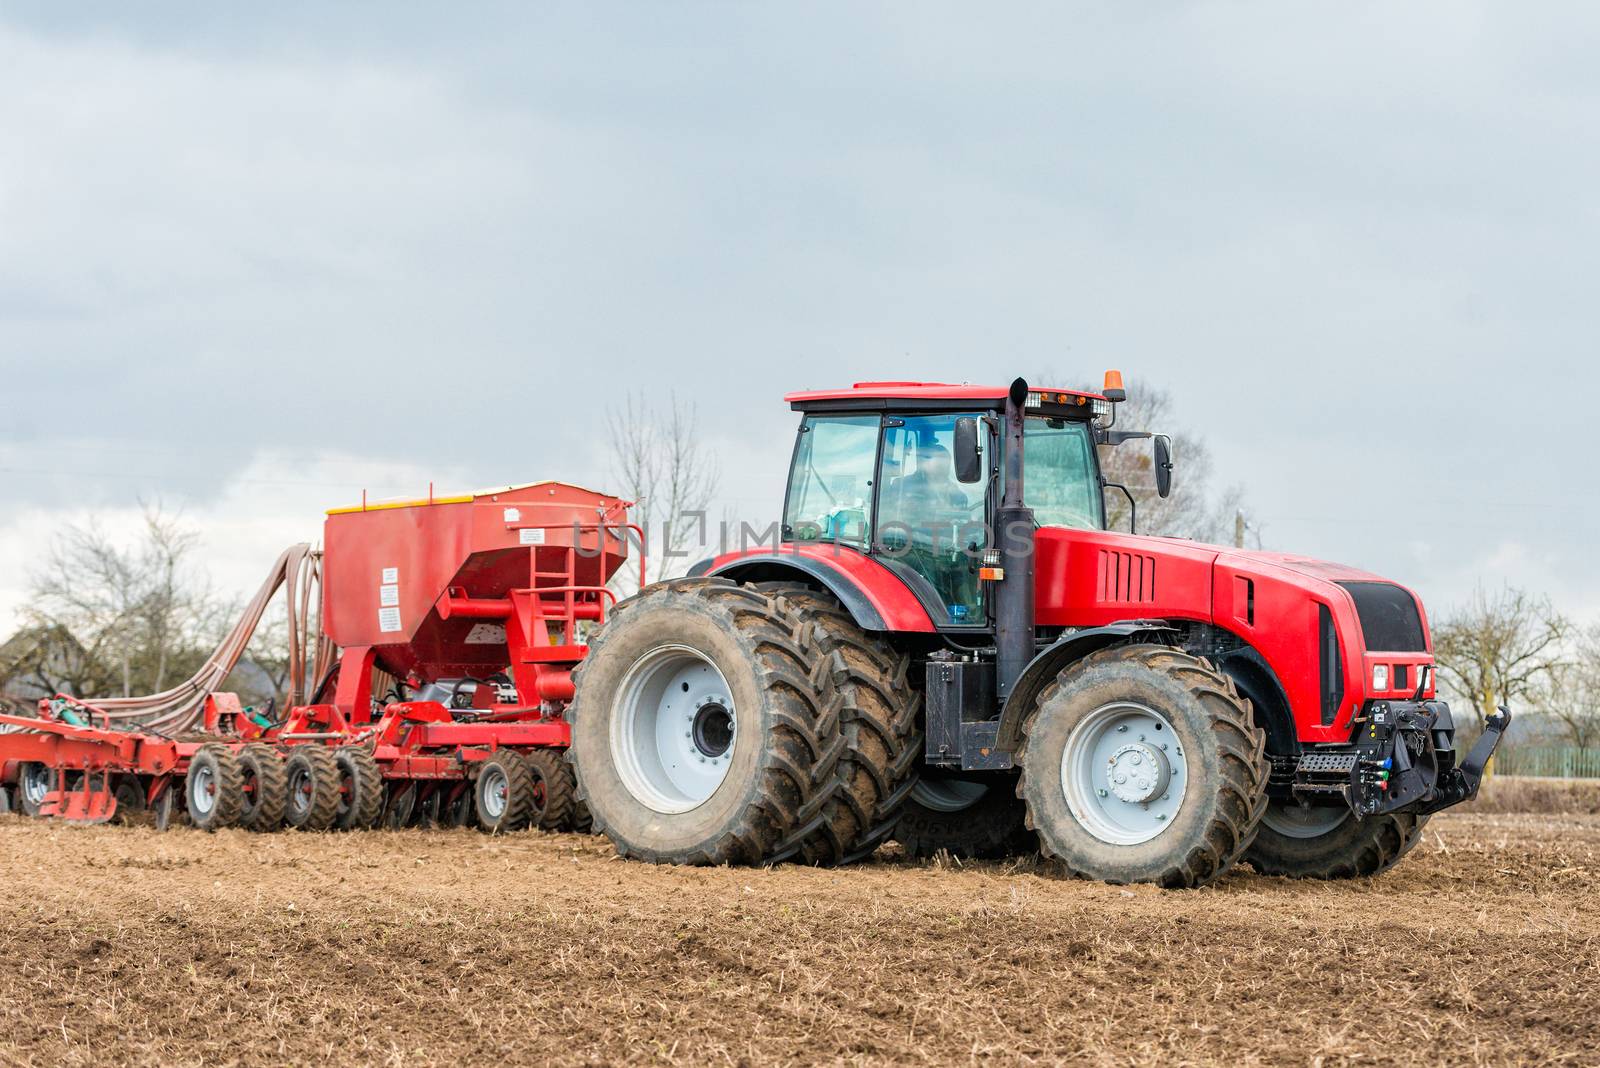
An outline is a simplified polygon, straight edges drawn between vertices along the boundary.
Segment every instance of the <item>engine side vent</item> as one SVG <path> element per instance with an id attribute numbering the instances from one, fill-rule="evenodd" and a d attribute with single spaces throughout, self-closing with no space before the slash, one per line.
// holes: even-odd
<path id="1" fill-rule="evenodd" d="M 1390 583 L 1374 582 L 1340 582 L 1354 600 L 1367 650 L 1371 652 L 1426 652 L 1426 641 L 1417 604 L 1407 591 Z"/>
<path id="2" fill-rule="evenodd" d="M 1130 605 L 1153 604 L 1156 599 L 1156 560 L 1153 556 L 1103 549 L 1099 552 L 1098 599 L 1100 604 Z"/>

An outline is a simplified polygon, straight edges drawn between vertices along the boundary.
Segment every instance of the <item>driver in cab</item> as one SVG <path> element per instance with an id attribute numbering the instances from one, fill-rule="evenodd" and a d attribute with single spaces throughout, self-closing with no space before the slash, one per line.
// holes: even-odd
<path id="1" fill-rule="evenodd" d="M 972 503 L 954 481 L 950 454 L 943 445 L 934 442 L 918 445 L 916 453 L 916 468 L 913 473 L 896 480 L 890 487 L 898 502 L 899 519 L 921 536 L 929 533 L 916 528 L 929 522 L 943 523 L 965 517 Z"/>

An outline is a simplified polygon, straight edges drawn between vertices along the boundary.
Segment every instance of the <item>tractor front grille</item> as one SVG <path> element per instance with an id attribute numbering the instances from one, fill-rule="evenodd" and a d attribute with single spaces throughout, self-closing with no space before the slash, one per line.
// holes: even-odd
<path id="1" fill-rule="evenodd" d="M 1340 582 L 1340 586 L 1347 591 L 1355 602 L 1367 652 L 1427 652 L 1427 647 L 1419 610 L 1412 595 L 1399 586 L 1382 582 Z"/>

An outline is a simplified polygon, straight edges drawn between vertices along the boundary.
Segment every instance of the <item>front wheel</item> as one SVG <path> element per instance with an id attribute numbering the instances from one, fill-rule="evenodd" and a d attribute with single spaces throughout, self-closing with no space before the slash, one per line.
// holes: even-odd
<path id="1" fill-rule="evenodd" d="M 1265 805 L 1268 773 L 1264 732 L 1254 724 L 1249 706 L 1228 679 L 1203 660 L 1164 646 L 1132 645 L 1101 650 L 1069 665 L 1043 693 L 1025 729 L 1026 741 L 1018 790 L 1045 854 L 1058 859 L 1073 875 L 1115 883 L 1148 882 L 1170 887 L 1195 887 L 1222 876 L 1250 844 Z"/>
<path id="2" fill-rule="evenodd" d="M 1335 879 L 1374 876 L 1390 869 L 1420 841 L 1428 817 L 1405 812 L 1357 819 L 1347 807 L 1306 807 L 1291 801 L 1273 801 L 1263 816 L 1257 835 L 1243 858 L 1260 873 L 1298 878 Z"/>

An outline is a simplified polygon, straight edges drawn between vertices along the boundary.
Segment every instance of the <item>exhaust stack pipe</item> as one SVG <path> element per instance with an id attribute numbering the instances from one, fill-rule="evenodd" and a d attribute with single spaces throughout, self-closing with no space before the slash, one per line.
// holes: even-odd
<path id="1" fill-rule="evenodd" d="M 1003 496 L 995 515 L 996 539 L 1003 574 L 994 587 L 996 627 L 997 672 L 997 696 L 1002 708 L 1014 685 L 1035 654 L 1034 513 L 1024 502 L 1024 423 L 1028 384 L 1020 376 L 1010 386 L 1005 407 L 1003 457 L 1005 477 Z"/>

